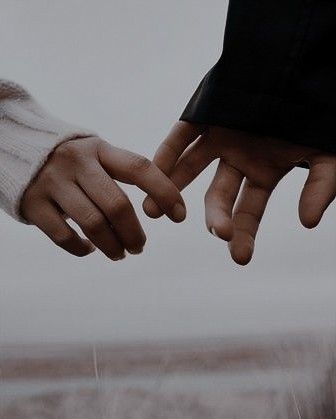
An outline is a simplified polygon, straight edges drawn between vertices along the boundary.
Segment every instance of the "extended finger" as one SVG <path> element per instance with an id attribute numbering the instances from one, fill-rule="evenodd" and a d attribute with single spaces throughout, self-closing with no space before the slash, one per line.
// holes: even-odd
<path id="1" fill-rule="evenodd" d="M 92 243 L 88 240 L 81 238 L 74 229 L 69 226 L 64 219 L 64 218 L 53 204 L 47 200 L 42 202 L 37 202 L 36 205 L 30 213 L 29 222 L 37 226 L 42 231 L 58 246 L 62 248 L 71 254 L 80 257 L 85 256 L 93 252 L 95 248 Z"/>
<path id="2" fill-rule="evenodd" d="M 170 175 L 170 179 L 181 192 L 186 187 L 211 163 L 214 158 L 207 143 L 208 136 L 204 133 L 198 140 L 185 151 L 173 170 Z M 147 215 L 153 218 L 157 218 L 162 215 L 162 212 L 149 201 L 146 201 L 143 206 Z"/>
<path id="3" fill-rule="evenodd" d="M 77 174 L 77 181 L 81 187 L 89 197 L 104 214 L 112 226 L 120 241 L 130 253 L 135 254 L 141 253 L 145 244 L 146 237 L 133 207 L 127 196 L 117 184 L 104 170 L 98 163 L 89 169 L 84 170 Z"/>
<path id="4" fill-rule="evenodd" d="M 256 235 L 268 202 L 272 192 L 272 189 L 267 189 L 253 184 L 246 179 L 237 204 L 234 210 L 233 218 L 234 228 L 234 235 L 232 240 L 229 244 L 229 248 L 233 259 L 237 264 L 245 265 L 250 262 L 253 255 Z"/>
<path id="5" fill-rule="evenodd" d="M 326 155 L 324 156 L 319 156 L 311 160 L 309 174 L 301 195 L 299 206 L 299 214 L 301 222 L 306 228 L 313 228 L 318 225 L 325 211 L 336 196 L 336 158 L 333 156 Z"/>
<path id="6" fill-rule="evenodd" d="M 234 231 L 232 217 L 232 211 L 244 177 L 238 170 L 233 167 L 228 165 L 222 160 L 219 163 L 215 176 L 205 196 L 205 204 L 206 224 L 209 231 L 216 236 L 226 241 L 232 240 Z"/>
<path id="7" fill-rule="evenodd" d="M 155 154 L 153 161 L 165 174 L 169 175 L 179 159 L 188 146 L 193 142 L 204 132 L 205 128 L 204 126 L 183 121 L 179 121 L 172 128 L 168 135 L 160 145 Z"/>
<path id="8" fill-rule="evenodd" d="M 205 126 L 182 121 L 178 121 L 172 128 L 168 135 L 160 145 L 155 154 L 153 161 L 165 174 L 169 176 L 173 170 L 177 162 L 181 156 L 188 147 L 191 144 L 206 130 Z M 152 200 L 150 196 L 147 196 L 144 201 L 143 206 L 145 213 L 153 218 L 159 217 L 163 214 L 158 205 Z"/>
<path id="9" fill-rule="evenodd" d="M 108 174 L 113 178 L 122 182 L 136 185 L 150 196 L 165 214 L 171 219 L 176 222 L 180 222 L 184 220 L 186 215 L 186 208 L 182 197 L 179 191 L 172 181 L 153 163 L 143 156 L 111 146 L 107 143 L 103 143 L 99 151 L 99 158 L 102 165 Z"/>
<path id="10" fill-rule="evenodd" d="M 67 215 L 78 225 L 89 240 L 93 243 L 108 257 L 113 260 L 119 260 L 125 257 L 124 248 L 117 238 L 115 233 L 104 215 L 79 187 L 74 184 L 62 189 L 62 192 L 55 192 L 52 198 Z"/>

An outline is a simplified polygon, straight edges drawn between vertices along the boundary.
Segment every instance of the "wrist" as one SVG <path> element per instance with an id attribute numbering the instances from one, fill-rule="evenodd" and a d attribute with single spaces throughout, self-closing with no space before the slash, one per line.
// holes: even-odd
<path id="1" fill-rule="evenodd" d="M 94 135 L 91 131 L 84 130 L 55 118 L 43 109 L 26 91 L 16 84 L 5 81 L 0 81 L 0 205 L 10 215 L 21 222 L 25 222 L 20 213 L 20 202 L 27 187 L 44 165 L 55 148 L 64 142 L 77 138 L 88 137 Z"/>

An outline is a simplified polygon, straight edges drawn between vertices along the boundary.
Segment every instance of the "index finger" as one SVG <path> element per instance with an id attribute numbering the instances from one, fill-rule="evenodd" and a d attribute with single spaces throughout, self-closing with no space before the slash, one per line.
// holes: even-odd
<path id="1" fill-rule="evenodd" d="M 205 130 L 204 126 L 183 121 L 178 121 L 173 127 L 167 136 L 160 145 L 155 154 L 153 161 L 165 174 L 169 175 L 175 166 L 180 157 L 189 145 L 197 139 Z"/>
<path id="2" fill-rule="evenodd" d="M 191 143 L 192 144 L 206 129 L 205 125 L 195 124 L 183 121 L 178 121 L 171 130 L 168 135 L 160 145 L 155 154 L 153 161 L 157 167 L 159 167 L 168 177 L 172 172 L 176 164 L 181 156 Z M 144 211 L 151 217 L 156 218 L 162 215 L 162 211 L 148 195 L 143 202 Z"/>
<path id="3" fill-rule="evenodd" d="M 100 162 L 108 174 L 113 178 L 121 182 L 135 185 L 151 196 L 160 209 L 171 219 L 176 222 L 182 222 L 186 215 L 186 211 L 183 199 L 179 191 L 172 181 L 153 163 L 149 160 L 142 156 L 129 151 L 113 147 L 107 143 L 102 143 L 98 152 Z"/>

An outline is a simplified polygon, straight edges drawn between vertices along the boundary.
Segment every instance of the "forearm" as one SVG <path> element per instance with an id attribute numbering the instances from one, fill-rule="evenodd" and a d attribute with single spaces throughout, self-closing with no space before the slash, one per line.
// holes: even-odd
<path id="1" fill-rule="evenodd" d="M 24 192 L 31 181 L 36 175 L 47 160 L 50 154 L 56 146 L 69 139 L 91 136 L 92 132 L 74 126 L 55 118 L 49 114 L 32 98 L 28 92 L 18 85 L 9 81 L 0 79 L 0 207 L 16 219 L 23 221 L 19 213 L 20 202 Z"/>

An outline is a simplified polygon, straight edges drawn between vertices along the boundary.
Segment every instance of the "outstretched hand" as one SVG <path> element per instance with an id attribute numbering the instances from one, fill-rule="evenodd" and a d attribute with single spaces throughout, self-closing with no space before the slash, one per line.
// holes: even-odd
<path id="1" fill-rule="evenodd" d="M 205 197 L 206 224 L 209 231 L 221 239 L 229 242 L 229 250 L 234 261 L 244 266 L 252 259 L 256 235 L 270 196 L 280 180 L 294 168 L 303 163 L 309 165 L 309 175 L 303 188 L 299 205 L 299 214 L 301 222 L 306 228 L 312 228 L 318 225 L 325 211 L 336 195 L 336 155 L 325 153 L 315 149 L 293 144 L 269 137 L 256 137 L 240 131 L 217 127 L 207 127 L 180 121 L 176 124 L 160 146 L 154 158 L 154 163 L 182 190 L 189 184 L 215 159 L 219 159 L 217 171 Z M 154 219 L 160 217 L 163 213 L 150 197 L 146 197 L 143 206 L 146 214 Z"/>
<path id="2" fill-rule="evenodd" d="M 116 181 L 135 185 L 150 195 L 163 212 L 176 223 L 184 220 L 186 211 L 183 200 L 177 188 L 151 161 L 140 155 L 113 146 L 99 138 L 94 137 L 67 141 L 57 147 L 46 164 L 26 191 L 21 202 L 21 214 L 28 222 L 37 226 L 56 244 L 75 256 L 87 256 L 97 247 L 108 257 L 113 260 L 123 259 L 126 255 L 125 250 L 133 254 L 141 253 L 145 243 L 146 237 L 131 202 Z M 70 217 L 81 229 L 87 238 L 80 237 L 74 229 L 65 221 Z"/>

